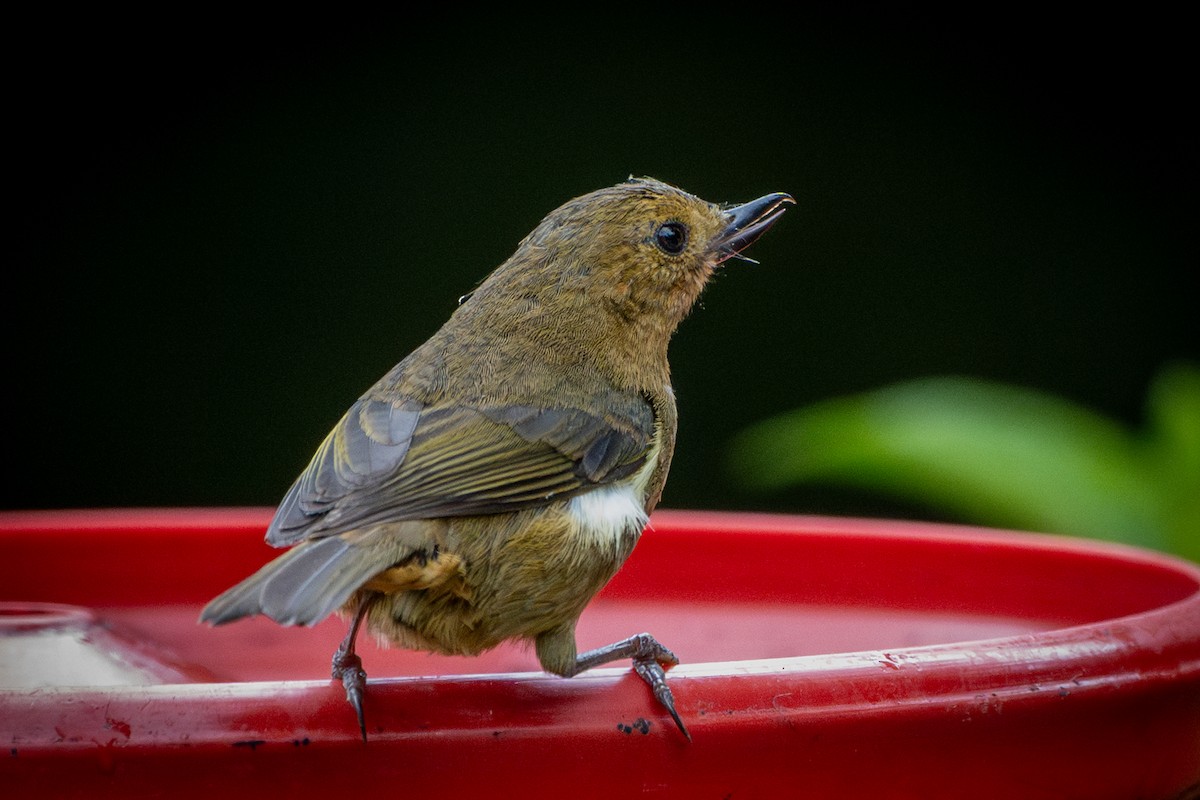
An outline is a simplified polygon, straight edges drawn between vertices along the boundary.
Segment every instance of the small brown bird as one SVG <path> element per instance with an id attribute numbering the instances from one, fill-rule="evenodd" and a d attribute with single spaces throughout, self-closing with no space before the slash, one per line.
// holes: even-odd
<path id="1" fill-rule="evenodd" d="M 339 609 L 353 620 L 333 659 L 333 678 L 341 680 L 366 738 L 362 703 L 366 677 L 354 647 L 360 624 L 395 645 L 449 654 L 477 654 L 510 639 L 532 641 L 543 669 L 566 677 L 626 657 L 687 736 L 663 669 L 679 663 L 675 655 L 646 632 L 578 655 L 574 630 L 584 607 L 628 558 L 662 493 L 676 440 L 676 411 L 667 358 L 668 342 L 719 264 L 752 244 L 794 200 L 779 192 L 736 207 L 722 208 L 653 179 L 634 179 L 568 201 L 545 218 L 518 246 L 516 252 L 467 296 L 443 327 L 367 391 L 342 417 L 283 499 L 265 536 L 269 545 L 293 548 L 209 603 L 200 619 L 217 625 L 260 613 L 284 625 L 312 625 Z"/>

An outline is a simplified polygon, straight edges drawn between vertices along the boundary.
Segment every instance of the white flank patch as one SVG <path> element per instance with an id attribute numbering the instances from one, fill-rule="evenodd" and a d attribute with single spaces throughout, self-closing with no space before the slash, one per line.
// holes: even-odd
<path id="1" fill-rule="evenodd" d="M 639 535 L 649 521 L 644 509 L 646 488 L 658 461 L 661 433 L 656 424 L 653 444 L 641 469 L 626 481 L 601 487 L 574 497 L 568 503 L 567 509 L 577 522 L 585 543 L 617 553 L 624 545 L 626 536 Z"/>
<path id="2" fill-rule="evenodd" d="M 590 544 L 605 549 L 616 549 L 620 547 L 623 539 L 631 532 L 639 534 L 648 520 L 642 504 L 641 493 L 633 483 L 626 483 L 596 489 L 572 498 L 568 504 L 568 511 L 575 517 L 581 532 Z"/>

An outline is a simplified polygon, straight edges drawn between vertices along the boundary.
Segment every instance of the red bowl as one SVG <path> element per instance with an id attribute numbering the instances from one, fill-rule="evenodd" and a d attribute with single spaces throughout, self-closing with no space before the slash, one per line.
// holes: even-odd
<path id="1" fill-rule="evenodd" d="M 472 660 L 374 648 L 364 638 L 369 742 L 363 743 L 342 689 L 328 680 L 329 658 L 345 628 L 338 619 L 295 630 L 257 618 L 214 630 L 195 623 L 201 605 L 277 553 L 262 543 L 270 509 L 160 509 L 0 513 L 0 722 L 9 753 L 0 762 L 4 796 L 169 797 L 566 796 L 929 798 L 1194 798 L 1200 783 L 1200 567 L 1162 554 L 1067 538 L 922 523 L 715 513 L 660 512 L 624 569 L 586 611 L 578 628 L 581 649 L 606 644 L 646 629 L 682 657 L 669 679 L 694 741 L 684 740 L 638 678 L 622 667 L 599 669 L 569 680 L 541 674 L 531 653 L 508 645 Z"/>

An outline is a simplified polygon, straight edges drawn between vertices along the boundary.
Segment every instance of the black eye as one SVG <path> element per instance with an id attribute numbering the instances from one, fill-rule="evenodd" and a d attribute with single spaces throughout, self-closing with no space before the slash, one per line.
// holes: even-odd
<path id="1" fill-rule="evenodd" d="M 655 241 L 659 248 L 671 255 L 677 255 L 683 251 L 687 243 L 688 231 L 686 226 L 678 222 L 667 222 L 658 228 L 655 234 Z"/>

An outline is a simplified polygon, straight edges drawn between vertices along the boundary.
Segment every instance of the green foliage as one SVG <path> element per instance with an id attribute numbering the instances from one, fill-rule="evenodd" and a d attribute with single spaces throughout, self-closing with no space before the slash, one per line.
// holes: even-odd
<path id="1" fill-rule="evenodd" d="M 731 449 L 731 470 L 745 485 L 765 491 L 807 482 L 856 486 L 936 508 L 977 524 L 1089 536 L 1159 549 L 1200 560 L 1200 368 L 1182 363 L 1168 366 L 1157 377 L 1148 394 L 1145 431 L 1131 431 L 1114 421 L 1059 398 L 1021 388 L 956 377 L 924 379 L 820 403 L 756 424 L 738 435 Z"/>

